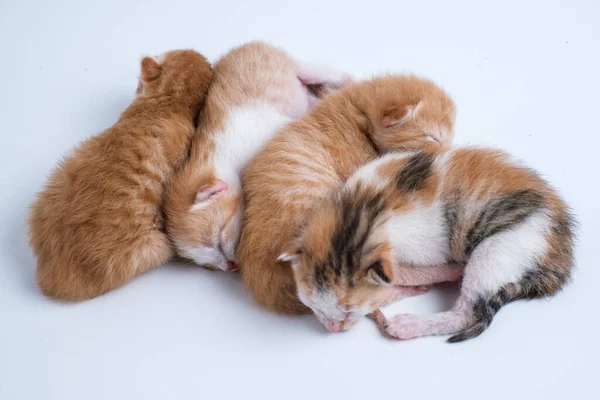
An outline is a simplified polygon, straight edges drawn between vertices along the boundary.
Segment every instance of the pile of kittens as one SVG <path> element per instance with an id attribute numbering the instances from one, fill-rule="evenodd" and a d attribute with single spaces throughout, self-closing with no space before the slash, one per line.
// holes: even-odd
<path id="1" fill-rule="evenodd" d="M 463 341 L 482 334 L 502 306 L 515 300 L 552 296 L 569 281 L 573 263 L 574 218 L 555 190 L 536 173 L 499 150 L 487 148 L 452 148 L 455 106 L 451 98 L 431 81 L 412 75 L 384 75 L 360 82 L 335 69 L 307 64 L 270 45 L 252 41 L 230 51 L 211 67 L 205 57 L 192 50 L 170 51 L 158 57 L 143 57 L 137 96 L 113 127 L 86 141 L 60 162 L 30 210 L 29 240 L 37 259 L 37 282 L 43 294 L 61 301 L 82 301 L 105 293 L 178 256 L 212 269 L 240 271 L 245 286 L 259 304 L 278 313 L 313 313 L 330 332 L 348 330 L 366 315 L 375 321 L 389 338 L 407 339 L 430 335 L 451 335 L 449 342 Z M 424 293 L 435 283 L 462 280 L 459 298 L 451 310 L 433 315 L 398 315 L 388 321 L 378 309 L 396 300 Z"/>

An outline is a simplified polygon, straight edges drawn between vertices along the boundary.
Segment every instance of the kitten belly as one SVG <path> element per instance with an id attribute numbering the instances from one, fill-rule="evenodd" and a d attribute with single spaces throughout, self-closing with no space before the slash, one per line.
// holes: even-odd
<path id="1" fill-rule="evenodd" d="M 392 245 L 396 261 L 417 266 L 431 266 L 445 264 L 449 258 L 449 241 L 447 235 L 442 207 L 438 204 L 423 206 L 418 206 L 412 210 L 394 215 L 387 223 L 387 231 L 389 240 Z"/>

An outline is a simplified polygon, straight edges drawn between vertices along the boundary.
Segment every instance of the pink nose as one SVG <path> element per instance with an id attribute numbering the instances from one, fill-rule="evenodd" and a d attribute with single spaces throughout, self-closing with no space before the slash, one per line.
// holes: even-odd
<path id="1" fill-rule="evenodd" d="M 324 325 L 329 332 L 338 332 L 342 330 L 342 322 L 340 321 L 331 320 L 327 320 Z"/>

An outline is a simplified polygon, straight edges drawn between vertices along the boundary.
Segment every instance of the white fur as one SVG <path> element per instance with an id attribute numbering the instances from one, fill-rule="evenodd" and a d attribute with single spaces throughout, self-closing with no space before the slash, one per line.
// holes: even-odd
<path id="1" fill-rule="evenodd" d="M 346 183 L 346 188 L 354 188 L 359 184 L 380 191 L 390 184 L 390 178 L 379 171 L 379 167 L 395 160 L 402 160 L 416 153 L 413 151 L 405 151 L 386 154 L 369 163 L 365 164 L 353 173 Z"/>
<path id="2" fill-rule="evenodd" d="M 401 339 L 408 339 L 428 335 L 442 335 L 456 333 L 468 327 L 474 303 L 481 297 L 490 296 L 498 292 L 504 285 L 521 280 L 525 273 L 533 268 L 536 260 L 546 252 L 548 244 L 545 236 L 550 228 L 550 220 L 546 212 L 538 212 L 528 218 L 522 223 L 513 228 L 495 235 L 485 240 L 475 248 L 466 268 L 459 298 L 453 309 L 449 311 L 428 316 L 421 316 L 404 314 L 398 315 L 389 321 L 386 331 L 389 335 Z"/>
<path id="3" fill-rule="evenodd" d="M 199 210 L 200 210 L 206 207 L 210 204 L 208 201 L 198 202 L 195 201 L 191 208 L 192 211 Z"/>
<path id="4" fill-rule="evenodd" d="M 178 249 L 181 255 L 194 261 L 199 265 L 211 265 L 216 267 L 220 267 L 224 264 L 227 265 L 227 259 L 216 249 L 211 247 L 197 246 L 190 246 L 183 244 L 178 245 Z"/>
<path id="5" fill-rule="evenodd" d="M 387 221 L 386 230 L 394 251 L 396 262 L 407 263 L 417 266 L 431 266 L 443 264 L 447 262 L 449 251 L 447 234 L 445 228 L 445 222 L 441 203 L 433 203 L 432 205 L 418 206 L 409 211 L 394 215 Z"/>
<path id="6" fill-rule="evenodd" d="M 156 62 L 162 65 L 165 62 L 166 58 L 168 52 L 164 52 L 157 56 L 151 56 Z"/>
<path id="7" fill-rule="evenodd" d="M 495 235 L 485 240 L 475 248 L 466 268 L 462 291 L 468 296 L 472 295 L 487 295 L 492 294 L 499 290 L 503 285 L 520 280 L 527 271 L 533 268 L 535 260 L 539 258 L 547 249 L 547 242 L 545 236 L 549 229 L 550 223 L 548 215 L 544 212 L 540 212 L 531 216 L 522 223 L 513 228 Z"/>
<path id="8" fill-rule="evenodd" d="M 447 171 L 456 149 L 449 149 L 436 157 L 433 164 L 434 169 L 441 175 L 441 180 L 443 183 Z"/>
<path id="9" fill-rule="evenodd" d="M 223 131 L 215 133 L 216 147 L 213 160 L 217 177 L 227 183 L 230 191 L 237 194 L 241 192 L 240 173 L 248 162 L 264 145 L 270 139 L 287 123 L 292 120 L 283 115 L 273 106 L 264 102 L 257 102 L 231 109 L 226 119 Z"/>
<path id="10" fill-rule="evenodd" d="M 352 75 L 334 69 L 324 65 L 315 65 L 299 60 L 295 60 L 297 70 L 296 71 L 298 78 L 305 84 L 326 84 L 334 88 L 340 88 L 345 84 L 353 80 Z"/>
<path id="11" fill-rule="evenodd" d="M 220 180 L 226 183 L 223 190 L 208 198 L 193 205 L 191 211 L 199 210 L 209 205 L 211 197 L 222 196 L 233 198 L 242 195 L 241 172 L 252 157 L 291 119 L 281 114 L 274 106 L 264 102 L 257 102 L 231 109 L 226 117 L 223 130 L 214 133 L 216 147 L 212 159 L 216 176 Z M 183 243 L 178 243 L 178 249 L 183 256 L 190 258 L 200 265 L 211 265 L 224 270 L 228 270 L 228 260 L 235 260 L 235 250 L 240 234 L 243 212 L 242 202 L 240 202 L 233 215 L 228 219 L 219 236 L 213 239 L 217 243 L 213 243 L 212 247 L 198 245 L 194 246 Z"/>
<path id="12" fill-rule="evenodd" d="M 321 83 L 330 88 L 340 87 L 349 80 L 348 75 L 326 68 L 313 67 L 297 61 L 294 70 L 287 68 L 276 68 L 265 72 L 273 75 L 273 82 L 285 82 L 284 86 L 270 85 L 264 88 L 264 98 L 277 99 L 274 103 L 258 100 L 230 108 L 225 118 L 222 130 L 213 132 L 215 148 L 211 161 L 216 177 L 227 184 L 227 190 L 217 194 L 228 199 L 241 200 L 242 191 L 241 174 L 247 164 L 256 154 L 284 125 L 308 112 L 311 104 L 307 88 L 302 83 Z M 222 216 L 222 220 L 227 220 L 218 238 L 215 231 L 212 240 L 213 248 L 187 246 L 175 241 L 181 254 L 190 258 L 201 264 L 212 264 L 222 269 L 227 266 L 227 259 L 233 260 L 241 229 L 243 210 L 243 202 L 239 201 L 239 205 L 232 216 Z M 308 167 L 296 171 L 308 179 L 313 179 L 316 183 L 318 173 L 328 172 L 323 166 L 323 162 L 311 162 L 309 157 Z M 192 212 L 197 211 L 210 202 L 210 195 L 207 200 L 192 207 Z M 277 172 L 265 170 L 266 175 Z M 298 150 L 290 147 L 290 153 Z M 206 196 L 199 196 L 203 201 Z"/>
<path id="13" fill-rule="evenodd" d="M 299 255 L 295 254 L 282 253 L 277 259 L 277 261 L 286 262 L 291 262 L 292 266 L 293 267 L 295 267 L 297 265 L 295 261 L 297 260 L 298 256 Z"/>
<path id="14" fill-rule="evenodd" d="M 221 250 L 229 260 L 235 260 L 235 252 L 238 240 L 241 234 L 241 222 L 243 214 L 243 207 L 241 202 L 236 211 L 236 213 L 230 220 L 230 221 L 222 232 L 220 238 Z"/>
<path id="15" fill-rule="evenodd" d="M 327 290 L 323 291 L 318 291 L 310 297 L 306 296 L 300 291 L 298 293 L 299 299 L 306 305 L 311 308 L 318 320 L 328 329 L 330 329 L 332 325 L 340 325 L 349 317 L 349 312 L 341 307 L 339 305 L 337 296 L 331 290 Z"/>

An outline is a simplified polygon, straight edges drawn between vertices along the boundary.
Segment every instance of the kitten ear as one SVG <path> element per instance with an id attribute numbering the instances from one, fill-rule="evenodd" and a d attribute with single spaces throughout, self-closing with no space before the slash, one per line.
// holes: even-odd
<path id="1" fill-rule="evenodd" d="M 280 262 L 289 262 L 293 268 L 295 267 L 302 253 L 301 245 L 298 240 L 294 240 L 285 247 L 283 252 L 278 256 L 277 261 Z"/>
<path id="2" fill-rule="evenodd" d="M 390 109 L 384 113 L 381 122 L 381 126 L 385 129 L 392 127 L 398 126 L 410 119 L 414 117 L 423 102 L 419 102 L 418 104 L 408 105 L 398 107 Z"/>
<path id="3" fill-rule="evenodd" d="M 141 80 L 147 83 L 158 78 L 160 75 L 162 70 L 162 66 L 158 62 L 157 60 L 151 57 L 144 57 L 141 62 Z"/>
<path id="4" fill-rule="evenodd" d="M 228 184 L 221 180 L 217 180 L 214 184 L 208 187 L 204 188 L 196 193 L 193 204 L 194 206 L 206 203 L 209 200 L 214 196 L 227 190 L 228 190 Z"/>
<path id="5" fill-rule="evenodd" d="M 367 274 L 368 279 L 373 283 L 377 285 L 390 285 L 392 280 L 392 273 L 391 266 L 383 260 L 377 260 L 368 267 Z"/>

